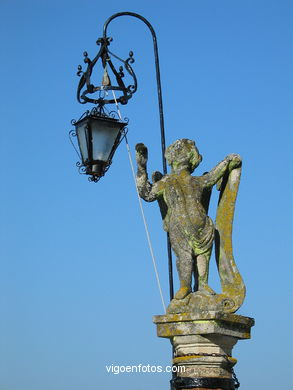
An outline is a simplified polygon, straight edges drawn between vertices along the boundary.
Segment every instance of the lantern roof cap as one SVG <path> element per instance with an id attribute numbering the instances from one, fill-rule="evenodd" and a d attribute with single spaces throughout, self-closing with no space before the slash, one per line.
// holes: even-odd
<path id="1" fill-rule="evenodd" d="M 128 123 L 129 122 L 128 118 L 120 119 L 118 113 L 114 110 L 113 110 L 107 113 L 102 106 L 97 106 L 99 107 L 95 107 L 91 110 L 88 110 L 84 112 L 78 120 L 73 120 L 70 122 L 74 125 L 81 123 L 81 122 L 90 118 L 95 119 L 103 120 L 106 122 L 121 124 L 121 127 L 125 127 Z"/>

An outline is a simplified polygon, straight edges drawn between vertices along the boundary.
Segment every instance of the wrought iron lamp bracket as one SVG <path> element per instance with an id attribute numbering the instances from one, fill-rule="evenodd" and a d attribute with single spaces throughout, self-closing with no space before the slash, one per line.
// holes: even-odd
<path id="1" fill-rule="evenodd" d="M 133 57 L 133 52 L 129 51 L 129 56 L 125 61 L 113 53 L 108 48 L 112 39 L 111 37 L 102 37 L 97 40 L 97 45 L 101 46 L 99 51 L 95 58 L 92 60 L 88 57 L 88 53 L 84 51 L 84 61 L 87 66 L 85 71 L 81 70 L 83 66 L 79 65 L 77 74 L 80 78 L 77 90 L 77 99 L 81 104 L 90 103 L 101 105 L 118 103 L 127 104 L 128 101 L 137 90 L 137 79 L 135 74 L 131 65 L 135 61 Z M 101 85 L 95 86 L 91 81 L 92 72 L 96 64 L 100 59 L 104 74 Z M 132 77 L 132 83 L 126 87 L 123 79 L 125 76 L 124 70 Z M 118 91 L 122 94 L 114 98 L 106 98 L 108 91 Z M 113 57 L 122 63 L 118 71 L 115 67 L 110 57 Z M 118 85 L 112 85 L 110 79 L 108 72 L 109 68 L 112 72 Z M 96 93 L 99 92 L 99 97 L 97 98 L 87 96 Z"/>

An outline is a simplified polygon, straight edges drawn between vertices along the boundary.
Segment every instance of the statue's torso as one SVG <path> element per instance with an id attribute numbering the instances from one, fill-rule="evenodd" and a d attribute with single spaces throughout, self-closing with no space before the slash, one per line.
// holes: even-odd
<path id="1" fill-rule="evenodd" d="M 187 237 L 201 238 L 203 234 L 206 234 L 206 228 L 210 229 L 210 220 L 201 202 L 204 189 L 200 178 L 191 176 L 189 173 L 183 172 L 180 174 L 171 174 L 164 177 L 160 186 L 163 197 L 168 209 L 167 215 L 165 219 L 165 229 L 171 233 L 173 228 L 174 229 L 178 230 L 178 227 Z"/>

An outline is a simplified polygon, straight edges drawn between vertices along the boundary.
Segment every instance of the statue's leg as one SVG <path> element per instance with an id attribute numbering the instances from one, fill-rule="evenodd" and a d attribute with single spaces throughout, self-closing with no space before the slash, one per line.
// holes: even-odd
<path id="1" fill-rule="evenodd" d="M 215 293 L 208 284 L 209 266 L 210 257 L 211 257 L 212 248 L 211 248 L 206 252 L 197 256 L 196 260 L 198 279 L 198 291 L 206 292 L 210 294 L 215 294 Z"/>
<path id="2" fill-rule="evenodd" d="M 177 292 L 174 297 L 176 299 L 182 299 L 186 297 L 192 291 L 191 286 L 192 275 L 193 269 L 193 261 L 192 254 L 180 248 L 176 248 L 176 250 L 173 249 L 174 251 L 177 256 L 176 264 L 179 277 L 180 281 L 180 288 Z"/>

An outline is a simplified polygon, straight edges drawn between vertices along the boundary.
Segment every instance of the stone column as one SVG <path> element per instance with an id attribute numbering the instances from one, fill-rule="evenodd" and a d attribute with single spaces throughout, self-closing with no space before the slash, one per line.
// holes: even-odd
<path id="1" fill-rule="evenodd" d="M 222 313 L 209 311 L 201 314 L 191 314 L 187 313 L 160 315 L 154 317 L 154 322 L 157 327 L 157 333 L 158 337 L 169 338 L 174 348 L 174 354 L 173 365 L 177 366 L 177 377 L 173 382 L 174 388 L 179 390 L 196 389 L 230 390 L 234 389 L 234 380 L 232 376 L 233 368 L 237 361 L 232 355 L 232 349 L 239 339 L 250 339 L 250 330 L 255 321 L 251 318 L 233 314 Z"/>

